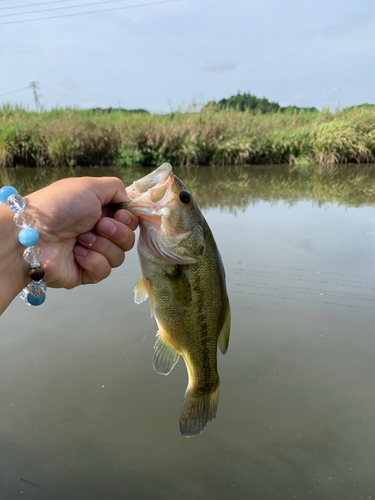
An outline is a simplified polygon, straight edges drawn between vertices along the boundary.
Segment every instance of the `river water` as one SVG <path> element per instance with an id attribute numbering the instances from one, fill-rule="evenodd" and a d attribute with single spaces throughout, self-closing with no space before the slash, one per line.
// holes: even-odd
<path id="1" fill-rule="evenodd" d="M 232 312 L 232 332 L 227 356 L 218 355 L 221 391 L 217 417 L 198 438 L 184 439 L 178 431 L 179 408 L 188 378 L 182 359 L 167 378 L 154 373 L 151 362 L 156 329 L 155 321 L 149 317 L 149 303 L 133 304 L 133 287 L 140 274 L 136 249 L 128 253 L 124 264 L 102 283 L 73 290 L 48 290 L 46 303 L 41 308 L 28 308 L 17 298 L 0 319 L 0 499 L 9 500 L 17 498 L 62 500 L 147 499 L 280 500 L 293 499 L 346 500 L 375 498 L 375 165 L 348 166 L 326 172 L 318 169 L 294 170 L 289 167 L 175 168 L 197 201 L 214 234 L 225 264 Z M 22 195 L 67 175 L 117 175 L 128 184 L 152 169 L 85 169 L 67 170 L 23 169 L 0 171 L 0 183 L 16 185 Z"/>

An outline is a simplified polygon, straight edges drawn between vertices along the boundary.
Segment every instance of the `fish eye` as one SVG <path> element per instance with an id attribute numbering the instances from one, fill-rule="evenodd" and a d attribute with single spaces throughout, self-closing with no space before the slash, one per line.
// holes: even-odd
<path id="1" fill-rule="evenodd" d="M 191 198 L 190 193 L 186 191 L 182 191 L 179 196 L 180 199 L 182 203 L 187 204 L 190 202 Z"/>

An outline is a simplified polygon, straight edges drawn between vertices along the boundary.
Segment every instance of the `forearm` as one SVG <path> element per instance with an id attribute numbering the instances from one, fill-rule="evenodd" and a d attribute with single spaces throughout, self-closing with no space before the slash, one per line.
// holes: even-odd
<path id="1" fill-rule="evenodd" d="M 17 295 L 27 284 L 30 280 L 28 276 L 28 271 L 31 267 L 23 260 L 23 252 L 25 248 L 18 240 L 18 235 L 20 230 L 13 221 L 14 213 L 9 210 L 6 206 L 0 205 L 0 274 L 1 278 L 0 305 L 0 316 Z"/>

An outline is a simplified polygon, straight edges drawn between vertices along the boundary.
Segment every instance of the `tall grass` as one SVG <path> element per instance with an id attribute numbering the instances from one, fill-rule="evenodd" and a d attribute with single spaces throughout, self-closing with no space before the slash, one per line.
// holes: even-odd
<path id="1" fill-rule="evenodd" d="M 128 114 L 114 112 L 103 114 L 73 109 L 60 109 L 39 113 L 30 112 L 18 107 L 4 106 L 0 110 L 0 166 L 5 167 L 18 165 L 43 166 L 107 165 L 114 163 L 120 165 L 158 165 L 164 161 L 168 161 L 175 165 L 220 165 L 285 163 L 301 165 L 310 163 L 334 164 L 351 162 L 366 163 L 375 161 L 375 109 L 354 109 L 338 112 L 301 112 L 258 114 L 234 111 L 187 113 L 176 112 L 166 115 Z"/>

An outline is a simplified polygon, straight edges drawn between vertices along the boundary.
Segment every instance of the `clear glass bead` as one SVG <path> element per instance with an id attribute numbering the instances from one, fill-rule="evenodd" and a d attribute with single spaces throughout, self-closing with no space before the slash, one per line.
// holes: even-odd
<path id="1" fill-rule="evenodd" d="M 19 211 L 21 212 L 16 213 L 14 217 L 14 221 L 17 226 L 21 228 L 27 228 L 32 226 L 34 222 L 34 221 L 33 217 L 31 213 L 25 210 Z"/>
<path id="2" fill-rule="evenodd" d="M 1 204 L 6 204 L 7 198 L 12 195 L 14 194 L 18 194 L 17 190 L 14 187 L 10 186 L 5 186 L 0 189 L 0 200 Z"/>
<path id="3" fill-rule="evenodd" d="M 41 280 L 42 281 L 36 282 L 31 282 L 27 287 L 28 292 L 33 295 L 37 297 L 39 297 L 45 294 L 47 289 L 47 286 L 45 282 Z"/>
<path id="4" fill-rule="evenodd" d="M 28 301 L 27 297 L 29 292 L 26 286 L 21 292 L 20 291 L 19 297 L 25 304 L 31 307 L 31 305 Z"/>
<path id="5" fill-rule="evenodd" d="M 26 205 L 26 201 L 21 195 L 17 194 L 12 194 L 14 195 L 9 196 L 6 203 L 9 209 L 14 212 L 18 212 L 24 209 Z"/>
<path id="6" fill-rule="evenodd" d="M 26 262 L 28 262 L 32 268 L 35 268 L 40 266 L 40 262 L 43 256 L 43 252 L 39 247 L 33 246 L 29 246 L 31 247 L 27 247 L 23 253 L 23 256 Z"/>

